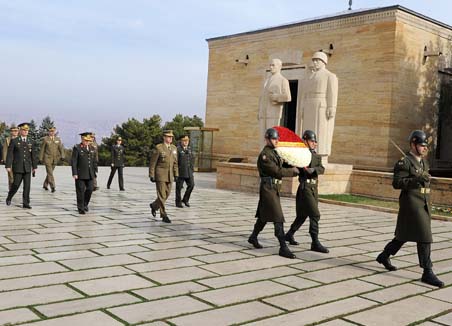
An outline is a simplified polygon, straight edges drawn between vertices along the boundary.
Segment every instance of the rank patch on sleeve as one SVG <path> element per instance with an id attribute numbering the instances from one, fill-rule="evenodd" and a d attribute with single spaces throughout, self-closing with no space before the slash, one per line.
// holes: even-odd
<path id="1" fill-rule="evenodd" d="M 262 158 L 265 162 L 267 159 L 267 158 L 265 154 L 264 155 L 263 153 Z"/>

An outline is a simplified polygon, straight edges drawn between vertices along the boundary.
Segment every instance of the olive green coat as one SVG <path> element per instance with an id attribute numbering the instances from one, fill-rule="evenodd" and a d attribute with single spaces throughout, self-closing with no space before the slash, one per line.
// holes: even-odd
<path id="1" fill-rule="evenodd" d="M 55 136 L 53 139 L 49 136 L 47 136 L 43 139 L 40 150 L 39 159 L 42 162 L 46 165 L 57 165 L 60 159 L 64 159 L 64 148 L 62 142 L 60 138 Z"/>
<path id="2" fill-rule="evenodd" d="M 173 182 L 178 175 L 177 147 L 171 144 L 169 149 L 165 144 L 161 143 L 156 146 L 152 152 L 151 155 L 149 170 L 149 177 L 154 179 L 158 182 Z"/>
<path id="3" fill-rule="evenodd" d="M 397 162 L 394 168 L 393 187 L 401 190 L 399 198 L 399 209 L 395 234 L 396 239 L 402 241 L 424 242 L 431 243 L 432 241 L 431 222 L 430 193 L 426 193 L 420 189 L 430 188 L 429 182 L 419 182 L 417 176 L 424 171 L 428 171 L 429 167 L 426 160 L 422 160 L 424 167 L 420 164 L 412 154 L 408 153 L 406 156 Z"/>
<path id="4" fill-rule="evenodd" d="M 305 169 L 300 168 L 299 181 L 300 183 L 297 190 L 296 199 L 296 213 L 297 217 L 305 216 L 316 217 L 320 217 L 320 213 L 318 207 L 318 176 L 324 173 L 325 169 L 322 164 L 322 160 L 321 156 L 317 154 L 313 151 L 311 151 L 312 156 L 310 165 L 307 167 L 315 169 L 311 174 Z M 310 180 L 315 180 L 316 184 L 309 183 L 307 182 L 308 178 Z"/>
<path id="5" fill-rule="evenodd" d="M 263 182 L 261 178 L 259 196 L 259 200 L 256 217 L 266 222 L 284 222 L 284 217 L 280 201 L 280 185 Z M 259 155 L 257 165 L 260 177 L 266 178 L 271 177 L 274 179 L 281 179 L 284 177 L 292 177 L 297 175 L 291 168 L 283 168 L 283 162 L 275 150 L 269 146 L 265 146 Z"/>

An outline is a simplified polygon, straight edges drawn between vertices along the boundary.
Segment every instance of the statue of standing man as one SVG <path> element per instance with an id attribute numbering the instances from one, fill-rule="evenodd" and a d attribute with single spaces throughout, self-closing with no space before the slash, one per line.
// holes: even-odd
<path id="1" fill-rule="evenodd" d="M 260 129 L 260 136 L 264 135 L 266 130 L 274 126 L 279 126 L 282 115 L 283 106 L 284 102 L 291 102 L 291 94 L 288 80 L 281 74 L 282 63 L 280 59 L 272 59 L 270 65 L 270 70 L 271 74 L 265 81 L 261 98 L 260 99 L 258 117 Z"/>
<path id="2" fill-rule="evenodd" d="M 318 155 L 329 156 L 331 153 L 331 147 L 334 128 L 338 94 L 338 81 L 336 75 L 325 69 L 329 59 L 326 54 L 322 52 L 315 52 L 312 58 L 312 71 L 307 72 L 306 76 L 302 81 L 301 94 L 301 114 L 297 114 L 297 131 L 301 134 L 303 130 L 313 130 L 318 136 Z"/>

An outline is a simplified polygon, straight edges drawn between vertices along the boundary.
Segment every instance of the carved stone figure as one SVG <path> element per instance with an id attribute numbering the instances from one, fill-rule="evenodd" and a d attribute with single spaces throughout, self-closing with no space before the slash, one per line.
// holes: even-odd
<path id="1" fill-rule="evenodd" d="M 283 106 L 284 102 L 291 102 L 291 94 L 288 80 L 281 74 L 282 62 L 278 59 L 271 59 L 270 68 L 271 75 L 265 80 L 259 105 L 258 118 L 260 129 L 259 135 L 264 135 L 266 130 L 274 126 L 279 126 L 282 115 Z"/>
<path id="2" fill-rule="evenodd" d="M 301 114 L 297 114 L 297 126 L 296 130 L 300 133 L 304 130 L 313 130 L 318 136 L 318 154 L 325 156 L 331 155 L 331 147 L 334 128 L 336 110 L 338 93 L 338 81 L 336 75 L 326 69 L 328 58 L 326 54 L 322 52 L 315 52 L 312 58 L 312 68 L 307 71 L 305 77 L 301 82 Z"/>

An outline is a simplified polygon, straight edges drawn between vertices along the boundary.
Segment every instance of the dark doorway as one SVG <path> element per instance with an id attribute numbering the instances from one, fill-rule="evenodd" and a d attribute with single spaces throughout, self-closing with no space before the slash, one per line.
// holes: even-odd
<path id="1" fill-rule="evenodd" d="M 452 71 L 445 71 L 440 73 L 441 86 L 438 112 L 437 139 L 436 149 L 433 167 L 431 170 L 432 175 L 443 177 L 452 177 L 452 148 L 450 144 L 452 143 Z"/>
<path id="2" fill-rule="evenodd" d="M 297 102 L 298 102 L 297 98 L 298 92 L 298 80 L 290 80 L 289 83 L 291 94 L 291 102 L 284 103 L 282 116 L 281 120 L 280 125 L 285 127 L 295 132 L 296 124 Z"/>

